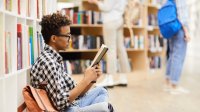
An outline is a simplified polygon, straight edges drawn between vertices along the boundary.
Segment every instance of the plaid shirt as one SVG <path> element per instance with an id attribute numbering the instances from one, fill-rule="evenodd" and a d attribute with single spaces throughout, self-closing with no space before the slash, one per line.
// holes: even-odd
<path id="1" fill-rule="evenodd" d="M 46 89 L 47 92 L 49 97 L 53 103 L 53 104 L 58 110 L 62 110 L 70 106 L 69 99 L 69 91 L 73 89 L 75 87 L 75 83 L 73 79 L 65 72 L 63 64 L 63 60 L 61 56 L 51 47 L 47 45 L 46 45 L 43 52 L 39 56 L 34 64 L 31 69 L 31 85 L 34 87 L 38 88 L 38 86 L 41 82 L 46 81 L 48 82 Z"/>

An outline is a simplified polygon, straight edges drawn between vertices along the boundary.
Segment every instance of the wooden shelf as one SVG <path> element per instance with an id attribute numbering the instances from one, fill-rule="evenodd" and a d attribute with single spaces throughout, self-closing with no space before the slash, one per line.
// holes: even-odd
<path id="1" fill-rule="evenodd" d="M 1 12 L 3 12 L 7 15 L 12 16 L 18 16 L 12 12 L 5 10 L 3 11 Z"/>
<path id="2" fill-rule="evenodd" d="M 84 5 L 83 10 L 88 10 L 99 11 L 99 10 L 98 6 L 94 4 L 91 4 L 87 1 L 89 0 L 82 0 L 82 5 L 83 7 Z"/>
<path id="3" fill-rule="evenodd" d="M 91 59 L 92 60 L 95 56 L 97 52 L 97 50 L 93 51 L 90 50 L 86 51 L 82 51 L 82 52 L 79 50 L 75 50 L 73 51 L 69 51 L 59 52 L 59 53 L 63 58 L 63 60 L 80 60 L 81 59 L 86 60 Z"/>
<path id="4" fill-rule="evenodd" d="M 97 52 L 99 50 L 97 49 L 84 49 L 86 50 L 82 49 L 68 49 L 65 51 L 60 51 L 58 52 L 65 53 L 70 53 L 83 52 Z"/>
<path id="5" fill-rule="evenodd" d="M 77 49 L 69 49 L 65 51 L 58 51 L 61 53 L 87 53 L 94 52 L 98 52 L 98 49 L 87 49 L 83 50 Z M 133 52 L 144 51 L 144 49 L 138 49 L 130 48 L 125 49 L 128 51 L 126 52 Z"/>
<path id="6" fill-rule="evenodd" d="M 142 26 L 134 25 L 131 27 L 134 29 L 144 29 L 146 27 Z M 124 28 L 128 28 L 127 25 L 124 25 Z"/>
<path id="7" fill-rule="evenodd" d="M 125 49 L 128 51 L 126 52 L 142 52 L 146 50 L 142 49 L 138 49 L 130 48 Z"/>
<path id="8" fill-rule="evenodd" d="M 26 71 L 30 69 L 30 67 L 28 67 L 26 68 L 12 72 L 11 73 L 5 74 L 1 76 L 0 75 L 0 79 L 5 79 L 13 76 L 14 75 L 20 75 L 21 73 Z"/>
<path id="9" fill-rule="evenodd" d="M 160 10 L 158 9 L 162 6 L 158 4 L 157 5 L 151 4 L 146 5 L 149 7 L 147 8 L 152 8 L 158 10 Z"/>
<path id="10" fill-rule="evenodd" d="M 102 24 L 72 24 L 71 27 L 93 27 L 96 28 L 94 27 L 98 28 L 102 28 Z"/>
<path id="11" fill-rule="evenodd" d="M 89 27 L 96 28 L 101 28 L 104 26 L 101 24 L 72 24 L 71 27 L 76 27 L 74 28 L 78 27 L 82 27 L 91 28 Z M 135 25 L 131 27 L 134 29 L 143 29 L 146 27 L 142 26 L 139 26 Z M 124 27 L 124 28 L 128 28 L 125 24 Z"/>
<path id="12" fill-rule="evenodd" d="M 164 52 L 163 51 L 165 50 L 160 51 L 162 52 L 156 51 L 158 52 L 154 52 L 148 51 L 148 56 L 152 57 L 153 56 L 162 56 Z"/>
<path id="13" fill-rule="evenodd" d="M 159 30 L 159 27 L 157 26 L 148 26 L 147 29 L 149 31 Z"/>

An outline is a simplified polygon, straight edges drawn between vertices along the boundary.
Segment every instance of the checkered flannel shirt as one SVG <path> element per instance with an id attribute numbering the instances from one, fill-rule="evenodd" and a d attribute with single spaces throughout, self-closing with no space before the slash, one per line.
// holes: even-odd
<path id="1" fill-rule="evenodd" d="M 75 86 L 76 85 L 73 79 L 66 73 L 64 69 L 63 60 L 61 56 L 51 47 L 47 45 L 45 45 L 45 47 L 43 51 L 37 59 L 31 69 L 31 85 L 34 87 L 39 88 L 38 86 L 41 82 L 46 81 L 48 82 L 46 89 L 47 92 L 49 97 L 53 103 L 54 106 L 59 110 L 64 110 L 65 108 L 70 106 L 69 99 L 69 91 L 73 89 Z"/>

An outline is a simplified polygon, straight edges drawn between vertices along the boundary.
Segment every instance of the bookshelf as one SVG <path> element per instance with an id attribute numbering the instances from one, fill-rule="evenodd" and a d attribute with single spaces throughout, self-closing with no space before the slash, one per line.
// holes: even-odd
<path id="1" fill-rule="evenodd" d="M 34 62 L 38 55 L 39 54 L 38 50 L 37 31 L 41 32 L 40 31 L 41 29 L 39 25 L 42 15 L 48 14 L 56 11 L 56 6 L 57 0 L 50 0 L 52 1 L 44 0 L 0 0 L 0 60 L 1 58 L 0 65 L 0 91 L 1 89 L 0 96 L 0 112 L 13 112 L 17 111 L 17 107 L 22 104 L 23 101 L 22 90 L 26 85 L 30 83 L 29 77 L 31 64 L 31 60 Z M 32 39 L 32 44 L 30 41 L 30 36 Z M 34 57 L 30 56 L 34 53 Z M 30 46 L 34 46 L 31 49 Z M 32 52 L 29 50 L 32 49 Z"/>
<path id="2" fill-rule="evenodd" d="M 148 54 L 150 69 L 158 69 L 162 68 L 165 62 L 166 52 L 166 40 L 161 36 L 157 22 L 154 21 L 157 21 L 157 13 L 162 4 L 163 4 L 164 0 L 149 0 L 148 3 L 148 21 L 148 29 L 147 27 L 148 33 L 149 46 L 148 49 Z"/>
<path id="3" fill-rule="evenodd" d="M 148 66 L 150 65 L 149 57 L 157 56 L 161 56 L 163 59 L 165 56 L 165 50 L 164 46 L 160 51 L 151 52 L 149 46 L 150 38 L 149 40 L 149 35 L 151 35 L 156 36 L 152 38 L 157 38 L 158 35 L 160 39 L 161 38 L 160 34 L 159 29 L 156 18 L 157 16 L 157 12 L 163 1 L 164 0 L 141 0 L 142 12 L 141 10 L 140 16 L 140 20 L 138 25 L 134 25 L 133 24 L 132 29 L 134 33 L 134 36 L 137 36 L 137 38 L 141 36 L 143 37 L 143 47 L 131 48 L 130 45 L 127 49 L 128 56 L 131 61 L 133 71 L 142 70 L 147 70 L 152 67 Z M 102 24 L 91 23 L 91 22 L 87 23 L 81 22 L 77 24 L 76 21 L 75 23 L 71 25 L 71 32 L 72 34 L 78 30 L 79 31 L 81 35 L 102 35 L 102 28 L 103 30 Z M 81 0 L 81 4 L 80 4 L 78 12 L 77 11 L 73 11 L 72 12 L 73 8 L 70 8 L 68 13 L 67 13 L 74 22 L 74 17 L 73 13 L 78 13 L 79 15 L 79 11 L 84 17 L 86 12 L 86 15 L 92 11 L 96 12 L 100 12 L 97 6 L 96 5 L 92 5 L 87 2 L 87 0 Z M 81 50 L 79 49 L 69 50 L 69 49 L 65 51 L 60 52 L 63 56 L 64 57 L 68 55 L 73 55 L 78 54 L 82 56 L 77 57 L 75 58 L 86 59 L 93 59 L 94 55 L 93 50 L 96 54 L 96 49 Z M 125 39 L 130 38 L 130 34 L 127 26 L 124 25 L 124 35 Z M 151 15 L 153 19 L 154 20 L 149 21 L 149 15 Z M 60 2 L 65 2 L 61 0 L 60 0 Z M 86 57 L 83 56 L 86 55 Z M 161 41 L 156 41 L 159 42 Z M 66 59 L 68 58 L 63 58 Z"/>
<path id="4" fill-rule="evenodd" d="M 147 70 L 148 67 L 147 62 L 147 45 L 146 47 L 147 40 L 147 36 L 146 23 L 147 23 L 145 18 L 147 13 L 147 8 L 145 4 L 146 3 L 141 3 L 143 9 L 141 13 L 140 24 L 138 25 L 134 25 L 133 24 L 132 29 L 135 35 L 137 35 L 138 38 L 143 37 L 143 45 L 142 47 L 132 48 L 131 47 L 127 48 L 128 56 L 131 61 L 133 69 L 134 70 Z M 86 23 L 82 22 L 78 24 L 75 22 L 76 23 L 71 25 L 71 30 L 72 34 L 78 30 L 80 30 L 79 31 L 81 35 L 95 35 L 93 36 L 99 35 L 103 36 L 103 31 L 102 33 L 103 28 L 102 24 L 99 24 L 95 22 L 89 22 L 85 24 Z M 92 5 L 87 2 L 87 0 L 82 0 L 82 2 L 79 8 L 80 13 L 82 13 L 81 11 L 83 11 L 87 14 L 91 15 L 90 13 L 92 12 L 97 13 L 95 12 L 99 13 L 99 11 L 96 5 Z M 94 51 L 90 49 L 82 51 L 83 50 L 78 49 L 74 51 L 81 56 L 80 59 L 85 59 L 84 55 L 82 54 L 87 55 L 87 59 L 91 59 L 92 60 L 95 55 L 92 54 L 91 51 Z M 130 38 L 130 34 L 127 26 L 124 25 L 124 36 L 128 38 Z M 62 51 L 61 53 L 63 56 L 64 57 L 70 54 L 71 55 L 72 55 L 71 50 L 65 50 L 67 51 Z M 71 10 L 70 8 L 69 14 L 71 17 Z M 71 18 L 74 20 L 74 19 L 72 16 Z M 79 12 L 77 12 L 78 13 L 79 15 Z M 90 18 L 89 20 L 91 20 Z M 84 14 L 83 15 L 84 17 Z"/>

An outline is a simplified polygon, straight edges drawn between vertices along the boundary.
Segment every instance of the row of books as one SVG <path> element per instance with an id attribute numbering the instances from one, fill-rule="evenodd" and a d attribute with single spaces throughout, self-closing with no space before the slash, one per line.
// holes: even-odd
<path id="1" fill-rule="evenodd" d="M 68 74 L 83 74 L 86 69 L 87 68 L 89 67 L 92 61 L 93 60 L 66 60 L 68 61 L 64 61 L 64 65 L 65 69 Z M 101 60 L 100 63 L 101 69 L 102 67 L 102 72 L 105 73 L 106 73 L 106 62 L 105 60 Z"/>
<path id="2" fill-rule="evenodd" d="M 20 11 L 25 10 L 27 10 L 27 14 L 25 15 L 29 16 L 30 15 L 30 11 L 34 8 L 32 7 L 30 6 L 34 6 L 32 4 L 34 3 L 30 1 L 34 1 L 32 0 L 26 0 L 28 1 L 24 3 L 25 2 L 21 0 L 17 0 L 17 12 L 19 15 L 23 12 Z M 12 11 L 13 5 L 13 0 L 5 0 L 5 10 L 10 11 Z M 24 5 L 26 3 L 26 9 L 24 9 L 24 6 L 22 9 L 22 5 Z M 2 1 L 1 3 L 3 3 Z"/>
<path id="3" fill-rule="evenodd" d="M 151 26 L 158 26 L 157 17 L 157 15 L 155 14 L 149 14 L 148 17 L 148 25 Z"/>
<path id="4" fill-rule="evenodd" d="M 22 46 L 26 47 L 22 44 L 25 43 L 23 40 L 27 42 L 28 42 L 28 65 L 30 65 L 34 63 L 34 56 L 35 58 L 34 49 L 34 42 L 35 40 L 33 34 L 33 27 L 31 26 L 26 25 L 22 24 L 17 24 L 17 37 L 18 39 L 17 44 L 18 48 L 17 52 L 18 50 L 17 54 L 18 58 L 16 59 L 18 59 L 17 64 L 18 62 L 18 70 L 21 69 L 23 64 L 22 63 L 22 58 L 23 60 L 22 53 L 23 53 Z"/>
<path id="5" fill-rule="evenodd" d="M 161 52 L 164 46 L 164 39 L 158 35 L 154 35 L 150 34 L 151 35 L 148 35 L 149 40 L 148 47 L 150 52 Z"/>
<path id="6" fill-rule="evenodd" d="M 21 14 L 28 16 L 28 17 L 32 17 L 33 16 L 33 12 L 36 12 L 36 16 L 39 20 L 42 16 L 43 15 L 47 14 L 48 10 L 52 9 L 51 8 L 47 8 L 48 6 L 51 7 L 51 6 L 53 3 L 52 1 L 44 0 L 25 0 L 27 1 L 21 0 L 17 0 L 17 12 L 19 15 L 23 15 Z M 14 11 L 12 10 L 13 8 L 13 4 L 14 4 L 13 2 L 15 1 L 11 0 L 5 0 L 5 2 L 2 1 L 4 0 L 0 0 L 0 8 L 2 7 L 2 3 L 5 7 L 5 10 L 10 11 Z M 34 7 L 34 3 L 36 2 L 36 7 Z M 32 11 L 34 10 L 36 9 L 36 11 Z M 23 13 L 27 12 L 26 13 L 26 14 Z M 6 4 L 3 4 L 4 3 Z"/>
<path id="7" fill-rule="evenodd" d="M 149 57 L 149 61 L 150 69 L 160 69 L 162 64 L 162 61 L 160 56 L 157 56 L 153 57 Z"/>
<path id="8" fill-rule="evenodd" d="M 132 37 L 125 37 L 124 40 L 124 44 L 126 48 L 133 48 L 137 50 L 138 49 L 144 49 L 144 36 L 142 35 L 135 35 L 131 38 Z M 132 41 L 134 42 L 131 42 Z"/>
<path id="9" fill-rule="evenodd" d="M 29 66 L 29 65 L 34 63 L 34 42 L 33 31 L 33 27 L 26 25 L 21 24 L 17 24 L 17 49 L 16 47 L 17 53 L 17 70 L 19 70 L 23 68 L 24 67 Z M 10 73 L 12 70 L 12 65 L 12 61 L 15 61 L 12 58 L 13 54 L 12 43 L 13 45 L 12 41 L 14 36 L 15 35 L 8 31 L 6 31 L 5 34 L 5 73 Z M 28 60 L 25 61 L 24 59 L 28 54 Z M 28 50 L 27 48 L 24 48 L 28 46 Z M 28 51 L 25 51 L 26 50 Z"/>
<path id="10" fill-rule="evenodd" d="M 87 67 L 89 67 L 91 64 L 92 60 L 66 60 L 65 62 L 64 60 L 64 65 L 65 69 L 68 74 L 83 74 Z M 107 73 L 107 68 L 106 64 L 107 64 L 106 60 L 102 59 L 100 62 L 101 70 L 102 68 L 102 73 Z M 117 72 L 121 72 L 121 66 L 124 66 L 119 64 L 119 59 L 117 59 Z M 132 62 L 129 58 L 129 63 L 131 67 L 132 70 Z"/>
<path id="11" fill-rule="evenodd" d="M 102 36 L 98 36 L 86 35 L 72 35 L 72 39 L 69 45 L 69 49 L 99 49 L 102 44 L 104 43 L 103 38 Z"/>
<path id="12" fill-rule="evenodd" d="M 62 9 L 61 12 L 63 15 L 68 15 L 70 18 L 73 24 L 102 24 L 102 14 L 101 12 L 91 11 L 74 11 L 74 9 Z"/>

